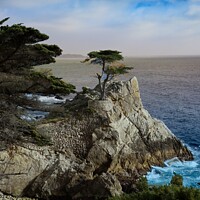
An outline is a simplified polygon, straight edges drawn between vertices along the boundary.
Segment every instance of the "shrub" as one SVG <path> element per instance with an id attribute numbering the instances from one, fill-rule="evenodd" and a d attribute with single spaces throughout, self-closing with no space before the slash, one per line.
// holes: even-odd
<path id="1" fill-rule="evenodd" d="M 136 185 L 138 186 L 138 192 L 137 192 L 130 194 L 125 194 L 121 196 L 118 196 L 109 198 L 109 200 L 200 200 L 200 190 L 195 188 L 191 188 L 185 187 L 182 185 L 183 181 L 182 177 L 180 175 L 176 175 L 172 177 L 172 179 L 170 185 L 148 187 L 146 187 L 146 184 L 145 179 L 142 178 Z"/>
<path id="2" fill-rule="evenodd" d="M 147 178 L 146 177 L 142 177 L 137 181 L 136 186 L 137 190 L 140 191 L 144 191 L 148 190 L 148 185 Z"/>
<path id="3" fill-rule="evenodd" d="M 171 182 L 169 183 L 172 185 L 183 186 L 183 179 L 181 175 L 175 174 L 172 178 Z"/>

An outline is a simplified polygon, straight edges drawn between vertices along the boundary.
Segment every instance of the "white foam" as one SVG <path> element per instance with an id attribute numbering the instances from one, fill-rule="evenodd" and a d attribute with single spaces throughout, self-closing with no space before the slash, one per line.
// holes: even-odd
<path id="1" fill-rule="evenodd" d="M 171 159 L 170 159 L 164 162 L 165 166 L 169 167 L 170 166 L 183 166 L 183 162 L 182 162 L 176 157 Z"/>
<path id="2" fill-rule="evenodd" d="M 38 120 L 43 119 L 50 113 L 48 112 L 38 111 L 26 110 L 24 114 L 23 115 L 22 114 L 20 118 L 27 121 L 34 121 Z"/>
<path id="3" fill-rule="evenodd" d="M 54 96 L 37 95 L 36 94 L 32 95 L 34 94 L 25 94 L 25 96 L 29 99 L 35 100 L 40 102 L 43 103 L 50 105 L 53 104 L 64 103 L 66 100 L 66 98 L 59 99 Z"/>
<path id="4" fill-rule="evenodd" d="M 161 173 L 173 173 L 173 168 L 171 167 L 162 167 L 156 166 L 152 166 L 152 170 L 153 169 L 158 172 Z"/>
<path id="5" fill-rule="evenodd" d="M 29 99 L 33 100 L 38 101 L 46 105 L 58 104 L 63 103 L 66 101 L 66 97 L 61 99 L 56 98 L 56 96 L 49 96 L 34 94 L 33 94 L 28 93 L 24 95 Z M 41 110 L 34 110 L 33 112 L 32 108 L 26 108 L 23 115 L 21 115 L 21 119 L 28 121 L 34 121 L 42 119 L 46 117 L 49 113 L 50 112 L 39 111 Z M 23 109 L 22 107 L 21 109 Z"/>
<path id="6" fill-rule="evenodd" d="M 190 168 L 196 168 L 199 164 L 198 165 L 197 161 L 184 161 L 183 164 L 185 167 Z"/>
<path id="7" fill-rule="evenodd" d="M 190 186 L 200 188 L 200 184 L 199 186 L 200 180 L 200 169 L 199 160 L 187 161 L 181 162 L 176 156 L 175 158 L 168 160 L 165 161 L 165 167 L 152 166 L 152 167 L 151 171 L 147 173 L 147 176 L 146 176 L 149 183 L 150 184 L 157 184 L 161 185 L 170 183 L 171 179 L 174 174 L 175 173 L 181 175 L 183 178 L 183 182 L 184 186 Z"/>

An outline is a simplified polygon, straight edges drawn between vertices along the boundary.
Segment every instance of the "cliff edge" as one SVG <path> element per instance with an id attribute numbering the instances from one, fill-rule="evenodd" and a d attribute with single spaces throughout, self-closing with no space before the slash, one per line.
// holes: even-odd
<path id="1" fill-rule="evenodd" d="M 108 85 L 106 92 L 107 96 L 106 100 L 98 100 L 99 93 L 97 88 L 94 90 L 86 89 L 75 97 L 73 101 L 66 102 L 65 109 L 65 118 L 54 122 L 47 122 L 37 126 L 37 131 L 51 139 L 52 145 L 40 147 L 34 144 L 26 143 L 18 145 L 13 145 L 6 149 L 0 151 L 1 172 L 0 186 L 0 190 L 4 193 L 16 196 L 26 196 L 46 199 L 55 197 L 77 199 L 93 199 L 96 197 L 104 198 L 111 195 L 116 195 L 131 190 L 136 180 L 150 169 L 151 165 L 163 165 L 164 160 L 177 157 L 183 160 L 189 160 L 193 159 L 191 152 L 175 137 L 162 121 L 151 117 L 147 110 L 145 110 L 142 104 L 137 79 L 133 78 L 126 82 L 114 82 Z"/>

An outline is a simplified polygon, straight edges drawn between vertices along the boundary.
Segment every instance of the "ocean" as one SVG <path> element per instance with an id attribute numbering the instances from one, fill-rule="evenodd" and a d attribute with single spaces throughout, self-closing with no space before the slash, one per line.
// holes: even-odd
<path id="1" fill-rule="evenodd" d="M 151 172 L 148 173 L 147 177 L 149 184 L 167 184 L 169 183 L 174 172 L 183 176 L 183 182 L 185 186 L 191 186 L 200 188 L 200 58 L 196 57 L 182 57 L 176 58 L 150 58 L 136 59 L 132 61 L 135 66 L 135 72 L 133 72 L 138 78 L 142 100 L 144 106 L 152 116 L 162 120 L 168 127 L 194 154 L 194 161 L 186 162 L 181 162 L 176 158 L 170 162 L 166 160 L 164 168 L 153 166 Z"/>
<path id="2" fill-rule="evenodd" d="M 125 58 L 126 65 L 134 67 L 134 69 L 128 74 L 118 77 L 118 79 L 127 80 L 134 76 L 138 79 L 142 101 L 144 106 L 152 116 L 163 121 L 168 127 L 194 154 L 194 161 L 184 162 L 180 162 L 176 157 L 174 160 L 165 162 L 165 167 L 152 166 L 152 170 L 148 172 L 147 177 L 149 184 L 167 184 L 169 183 L 174 172 L 183 176 L 184 186 L 192 186 L 200 188 L 200 57 L 156 57 L 154 58 Z M 52 69 L 54 75 L 60 77 L 69 82 L 77 86 L 77 90 L 81 90 L 82 86 L 94 87 L 97 83 L 95 76 L 96 72 L 100 72 L 100 67 L 92 65 L 81 64 L 79 60 L 58 59 L 56 63 L 44 67 Z"/>

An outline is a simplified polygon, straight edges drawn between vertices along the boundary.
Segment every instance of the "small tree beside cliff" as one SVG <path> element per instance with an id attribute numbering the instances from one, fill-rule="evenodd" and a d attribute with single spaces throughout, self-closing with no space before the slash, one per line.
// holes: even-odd
<path id="1" fill-rule="evenodd" d="M 123 64 L 124 63 L 118 62 L 122 60 L 123 60 L 123 55 L 122 57 L 121 52 L 114 50 L 102 50 L 98 51 L 93 51 L 89 53 L 88 54 L 88 58 L 87 58 L 82 62 L 89 62 L 93 64 L 97 64 L 101 66 L 102 67 L 102 71 L 101 74 L 97 73 L 96 75 L 97 75 L 99 85 L 100 93 L 100 100 L 106 99 L 105 98 L 105 91 L 107 82 L 112 80 L 114 76 L 127 73 L 128 71 L 132 69 L 132 67 L 128 67 Z"/>

